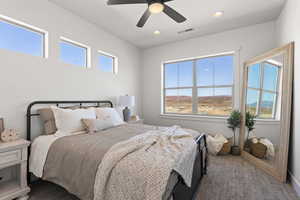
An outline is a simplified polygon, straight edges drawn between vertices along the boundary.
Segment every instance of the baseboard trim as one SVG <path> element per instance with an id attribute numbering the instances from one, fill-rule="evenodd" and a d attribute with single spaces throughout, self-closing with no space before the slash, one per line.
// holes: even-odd
<path id="1" fill-rule="evenodd" d="M 291 184 L 294 189 L 299 197 L 300 197 L 300 181 L 298 180 L 297 179 L 289 170 L 288 173 L 290 178 Z"/>

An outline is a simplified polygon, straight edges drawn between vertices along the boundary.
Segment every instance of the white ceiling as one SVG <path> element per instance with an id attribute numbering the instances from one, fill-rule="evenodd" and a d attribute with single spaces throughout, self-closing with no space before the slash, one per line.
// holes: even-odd
<path id="1" fill-rule="evenodd" d="M 286 0 L 176 0 L 166 3 L 185 16 L 188 20 L 181 24 L 177 24 L 170 18 L 163 13 L 152 15 L 143 28 L 136 27 L 137 22 L 148 6 L 143 4 L 108 6 L 106 4 L 106 0 L 48 0 L 76 14 L 97 25 L 107 31 L 139 47 L 144 48 L 203 35 L 219 32 L 236 28 L 274 20 L 278 17 Z M 224 11 L 224 16 L 219 18 L 212 17 L 216 11 Z M 193 27 L 195 31 L 178 35 L 178 32 Z M 152 34 L 156 30 L 160 30 L 161 34 L 157 35 Z"/>

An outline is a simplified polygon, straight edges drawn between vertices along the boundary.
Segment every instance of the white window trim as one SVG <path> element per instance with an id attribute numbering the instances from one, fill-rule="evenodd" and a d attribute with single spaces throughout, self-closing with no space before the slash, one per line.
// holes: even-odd
<path id="1" fill-rule="evenodd" d="M 91 47 L 82 43 L 78 42 L 68 38 L 61 36 L 60 39 L 60 41 L 69 43 L 79 47 L 84 48 L 87 50 L 86 57 L 86 66 L 83 67 L 90 68 L 91 68 Z"/>
<path id="2" fill-rule="evenodd" d="M 1 20 L 14 25 L 19 26 L 29 31 L 31 31 L 35 33 L 39 33 L 43 35 L 43 55 L 42 57 L 47 59 L 49 56 L 49 35 L 48 31 L 46 31 L 42 29 L 29 24 L 23 22 L 12 18 L 7 16 L 1 15 L 0 16 L 0 20 Z"/>
<path id="3" fill-rule="evenodd" d="M 229 55 L 233 55 L 234 59 L 233 74 L 233 84 L 231 85 L 232 89 L 232 108 L 235 109 L 239 105 L 236 105 L 235 98 L 237 94 L 238 96 L 239 91 L 237 85 L 237 80 L 238 82 L 240 78 L 239 61 L 239 55 L 236 53 L 240 51 L 240 49 L 236 51 L 228 51 L 220 53 L 214 54 L 210 54 L 202 56 L 192 57 L 165 61 L 161 63 L 161 112 L 160 116 L 164 118 L 177 119 L 199 120 L 203 121 L 204 120 L 210 121 L 221 120 L 223 121 L 229 117 L 227 116 L 218 116 L 210 115 L 196 114 L 192 113 L 192 114 L 170 113 L 165 113 L 165 79 L 164 81 L 165 76 L 164 71 L 165 73 L 164 66 L 166 64 L 167 64 L 179 62 L 196 60 L 205 58 L 222 56 Z"/>
<path id="4" fill-rule="evenodd" d="M 105 52 L 101 50 L 98 50 L 97 53 L 100 54 L 114 58 L 113 59 L 113 74 L 117 74 L 118 72 L 118 68 L 119 70 L 118 65 L 118 57 L 112 54 Z"/>

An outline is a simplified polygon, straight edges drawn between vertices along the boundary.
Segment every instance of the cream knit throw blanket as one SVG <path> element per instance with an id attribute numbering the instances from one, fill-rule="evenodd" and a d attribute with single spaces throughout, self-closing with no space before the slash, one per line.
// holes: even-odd
<path id="1" fill-rule="evenodd" d="M 175 126 L 166 129 L 149 131 L 144 134 L 134 137 L 126 141 L 116 144 L 107 152 L 98 168 L 95 181 L 94 194 L 94 200 L 160 200 L 164 194 L 170 174 L 174 170 L 181 175 L 186 184 L 190 187 L 192 179 L 193 167 L 197 150 L 197 145 L 192 135 L 179 127 Z"/>

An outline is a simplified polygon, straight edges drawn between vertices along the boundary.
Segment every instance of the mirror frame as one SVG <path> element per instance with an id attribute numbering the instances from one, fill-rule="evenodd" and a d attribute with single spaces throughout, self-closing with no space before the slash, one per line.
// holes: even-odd
<path id="1" fill-rule="evenodd" d="M 284 55 L 284 64 L 282 70 L 282 81 L 281 104 L 281 108 L 280 121 L 281 125 L 280 132 L 280 141 L 278 155 L 278 162 L 275 163 L 275 165 L 271 165 L 245 151 L 244 150 L 244 143 L 246 131 L 245 122 L 245 117 L 242 119 L 240 131 L 240 137 L 239 142 L 242 152 L 242 157 L 257 167 L 261 169 L 281 182 L 286 182 L 287 176 L 288 154 L 292 115 L 291 109 L 292 109 L 293 76 L 294 64 L 294 41 L 282 47 L 274 49 L 266 53 L 256 57 L 249 60 L 244 63 L 243 74 L 243 79 L 241 99 L 241 112 L 243 117 L 246 113 L 246 93 L 248 81 L 248 67 L 254 64 L 256 64 L 273 57 L 282 54 Z"/>

